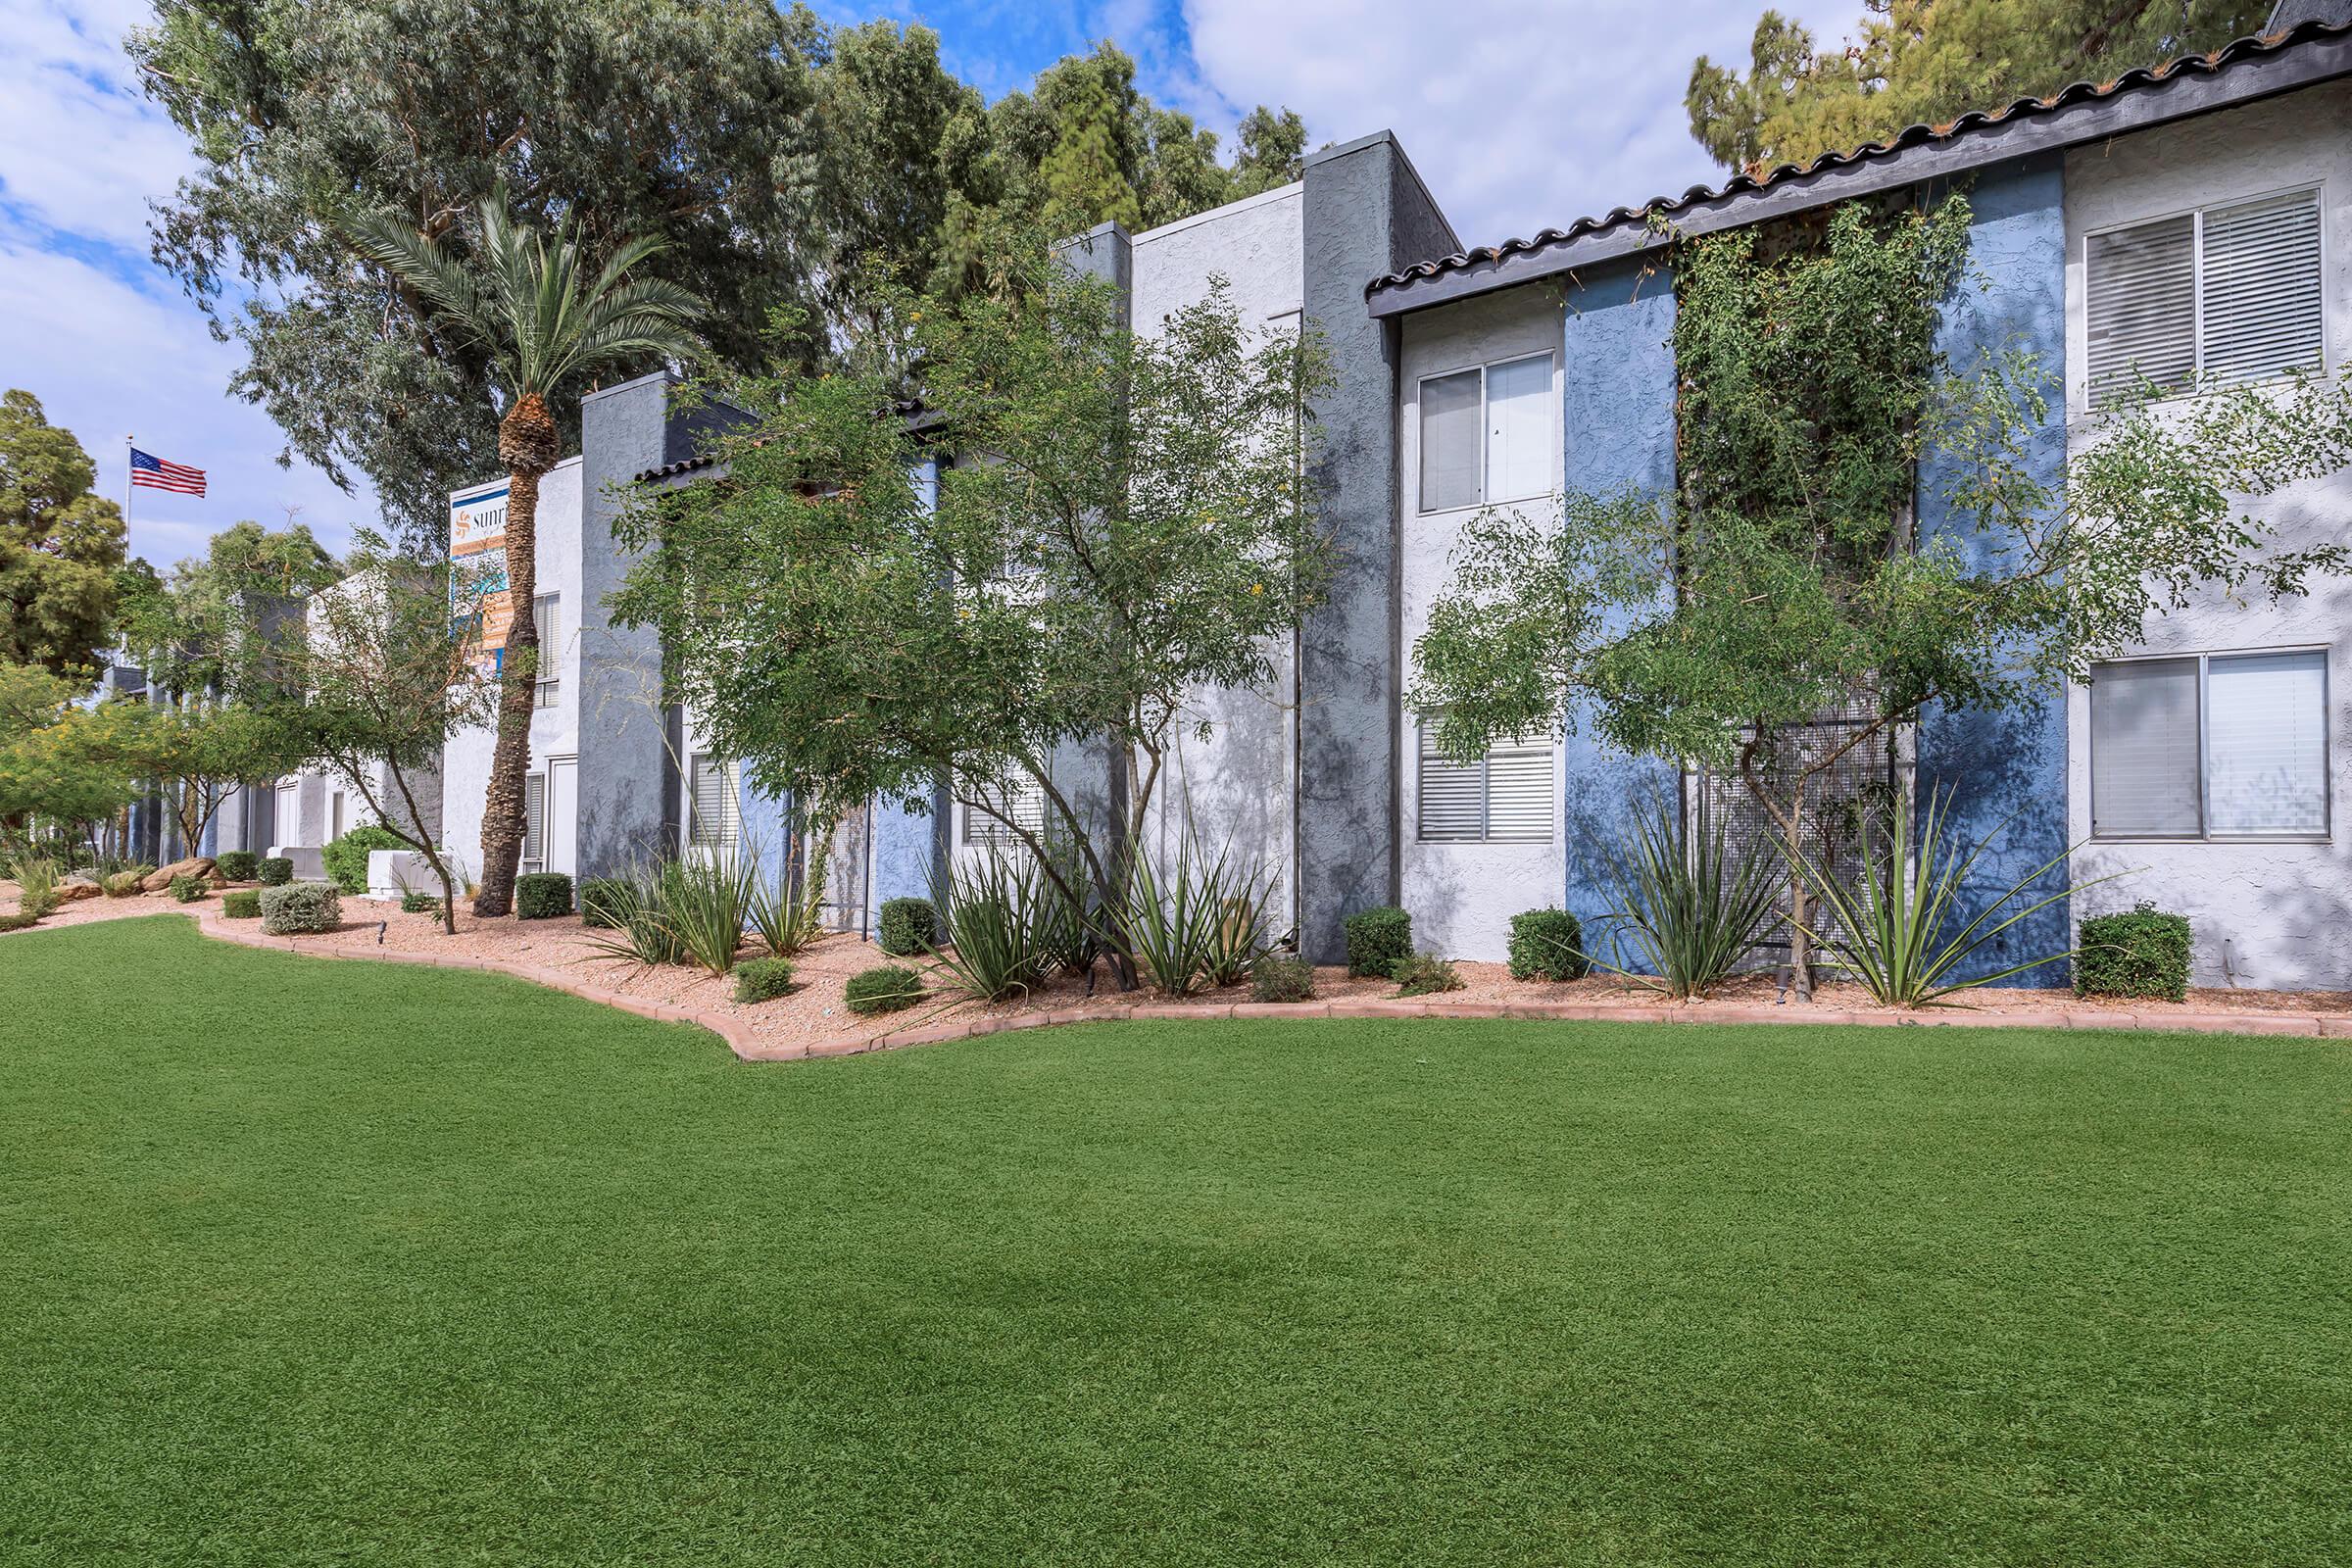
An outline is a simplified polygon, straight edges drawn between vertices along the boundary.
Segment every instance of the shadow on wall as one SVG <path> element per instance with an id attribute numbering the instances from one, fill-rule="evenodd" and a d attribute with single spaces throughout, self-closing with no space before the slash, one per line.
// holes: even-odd
<path id="1" fill-rule="evenodd" d="M 2021 898 L 2003 906 L 1988 923 L 1997 924 L 2025 906 L 2066 889 L 2068 839 L 2064 698 L 2058 695 L 2005 711 L 1932 711 L 1921 725 L 1916 790 L 1922 827 L 1927 804 L 1940 792 L 1945 800 L 1945 854 L 1965 855 L 1982 841 L 1987 846 L 1963 883 L 1954 920 L 1963 926 L 2044 864 Z M 1982 976 L 2068 950 L 2072 945 L 2071 899 L 2062 898 L 1992 937 L 1962 969 L 1968 976 Z M 2019 988 L 2068 984 L 2067 965 L 2043 963 L 2002 982 Z"/>

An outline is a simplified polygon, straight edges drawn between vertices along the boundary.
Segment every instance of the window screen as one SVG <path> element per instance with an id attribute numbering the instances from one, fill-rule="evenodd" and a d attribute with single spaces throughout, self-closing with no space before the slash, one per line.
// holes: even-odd
<path id="1" fill-rule="evenodd" d="M 1481 474 L 1483 462 L 1481 370 L 1473 369 L 1421 382 L 1420 507 L 1426 512 L 1478 505 L 1482 498 Z"/>
<path id="2" fill-rule="evenodd" d="M 1548 495 L 1553 487 L 1551 394 L 1553 366 L 1549 354 L 1491 366 L 1487 371 L 1487 421 L 1488 439 L 1486 499 L 1496 503 Z"/>
<path id="3" fill-rule="evenodd" d="M 1435 748 L 1434 727 L 1424 722 L 1421 731 L 1417 777 L 1418 837 L 1425 842 L 1548 842 L 1552 837 L 1554 811 L 1553 748 L 1546 737 L 1521 737 L 1496 742 L 1478 760 L 1465 764 L 1447 760 Z"/>
<path id="4" fill-rule="evenodd" d="M 2216 657 L 2209 661 L 2207 700 L 2207 787 L 2212 834 L 2315 836 L 2328 830 L 2326 656 L 2313 651 L 2241 657 Z"/>
<path id="5" fill-rule="evenodd" d="M 696 848 L 734 849 L 740 840 L 740 808 L 733 768 L 727 762 L 705 754 L 697 754 L 691 759 L 689 800 L 689 844 Z"/>
<path id="6" fill-rule="evenodd" d="M 2142 377 L 2162 391 L 2183 390 L 2194 376 L 2196 357 L 2195 220 L 2192 214 L 2093 236 L 2088 240 L 2086 299 L 2089 395 L 2097 406 L 2137 395 Z"/>
<path id="7" fill-rule="evenodd" d="M 546 779 L 543 773 L 526 774 L 524 803 L 525 808 L 524 841 L 520 858 L 524 870 L 534 872 L 544 869 L 545 856 L 545 820 Z"/>
<path id="8" fill-rule="evenodd" d="M 2198 660 L 2182 659 L 2095 664 L 2090 685 L 2093 835 L 2195 837 L 2202 832 L 2199 775 Z"/>
<path id="9" fill-rule="evenodd" d="M 2239 381 L 2322 368 L 2322 294 L 2320 212 L 2316 192 L 2301 192 L 2203 214 L 2201 266 L 2203 370 L 2219 380 Z"/>
<path id="10" fill-rule="evenodd" d="M 1009 801 L 999 803 L 1017 827 L 1034 835 L 1043 833 L 1045 821 L 1045 798 L 1042 786 L 1033 778 L 1024 775 L 1011 786 Z M 964 841 L 968 844 L 1015 844 L 1021 841 L 1013 829 L 989 812 L 967 805 L 964 808 Z"/>

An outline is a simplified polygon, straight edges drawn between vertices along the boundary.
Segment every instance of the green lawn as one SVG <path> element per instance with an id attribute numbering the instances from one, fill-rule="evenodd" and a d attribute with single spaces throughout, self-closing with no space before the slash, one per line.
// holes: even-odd
<path id="1" fill-rule="evenodd" d="M 2219 1564 L 2342 1563 L 2352 1533 L 2352 1050 L 2314 1042 L 2021 1033 L 1410 1022 L 1091 1026 L 810 1065 L 742 1065 L 713 1039 L 495 978 L 232 950 L 169 917 L 7 938 L 0 964 L 0 1562 L 81 1563 Z"/>

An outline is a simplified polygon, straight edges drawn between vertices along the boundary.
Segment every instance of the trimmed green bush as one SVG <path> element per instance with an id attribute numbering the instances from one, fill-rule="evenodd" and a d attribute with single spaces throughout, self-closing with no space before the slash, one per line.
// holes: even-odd
<path id="1" fill-rule="evenodd" d="M 579 884 L 577 900 L 578 907 L 584 926 L 595 929 L 616 929 L 630 905 L 634 887 L 627 878 L 607 876 L 587 878 Z"/>
<path id="2" fill-rule="evenodd" d="M 518 919 L 552 918 L 571 914 L 573 906 L 573 886 L 568 874 L 558 872 L 538 872 L 517 877 L 514 887 L 514 907 Z"/>
<path id="3" fill-rule="evenodd" d="M 1575 915 L 1555 906 L 1522 912 L 1513 916 L 1507 948 L 1508 971 L 1514 980 L 1574 981 L 1590 973 L 1591 961 L 1585 954 L 1581 924 Z"/>
<path id="4" fill-rule="evenodd" d="M 1271 953 L 1258 956 L 1251 967 L 1251 994 L 1254 1001 L 1262 1003 L 1295 1003 L 1310 1000 L 1314 994 L 1315 967 L 1305 956 Z"/>
<path id="5" fill-rule="evenodd" d="M 0 912 L 0 932 L 9 932 L 30 928 L 37 923 L 40 916 L 21 911 Z"/>
<path id="6" fill-rule="evenodd" d="M 368 855 L 373 851 L 406 849 L 410 846 L 387 828 L 371 824 L 353 828 L 323 847 L 322 859 L 326 880 L 342 892 L 358 894 L 367 891 Z"/>
<path id="7" fill-rule="evenodd" d="M 265 888 L 259 892 L 264 933 L 270 935 L 294 935 L 331 932 L 341 924 L 339 894 L 334 885 L 324 882 L 299 882 Z"/>
<path id="8" fill-rule="evenodd" d="M 785 996 L 792 988 L 796 968 L 790 959 L 776 956 L 744 959 L 735 965 L 734 1000 L 739 1003 L 754 1004 Z"/>
<path id="9" fill-rule="evenodd" d="M 262 890 L 256 889 L 229 890 L 223 894 L 221 905 L 223 915 L 228 918 L 239 919 L 259 918 L 262 912 L 261 906 Z"/>
<path id="10" fill-rule="evenodd" d="M 431 892 L 412 889 L 403 892 L 400 903 L 402 912 L 416 913 L 437 913 L 441 905 L 441 896 Z"/>
<path id="11" fill-rule="evenodd" d="M 197 875 L 179 875 L 172 878 L 169 887 L 169 892 L 175 902 L 185 904 L 199 901 L 209 890 L 210 882 L 208 877 Z"/>
<path id="12" fill-rule="evenodd" d="M 1410 914 L 1398 907 L 1384 906 L 1367 909 L 1347 917 L 1344 923 L 1348 974 L 1352 976 L 1391 976 L 1397 961 L 1413 956 Z"/>
<path id="13" fill-rule="evenodd" d="M 266 886 L 283 886 L 293 881 L 294 866 L 290 857 L 267 857 L 257 862 L 258 879 Z"/>
<path id="14" fill-rule="evenodd" d="M 2180 1003 L 2186 997 L 2192 934 L 2186 916 L 2158 910 L 2152 903 L 2141 902 L 2132 909 L 2082 920 L 2075 963 L 2076 995 L 2127 998 L 2158 998 Z"/>
<path id="15" fill-rule="evenodd" d="M 852 977 L 846 988 L 845 1004 L 854 1014 L 869 1015 L 902 1009 L 918 1002 L 924 994 L 921 978 L 913 969 L 899 965 L 882 965 L 867 969 Z"/>
<path id="16" fill-rule="evenodd" d="M 881 906 L 877 930 L 877 944 L 884 953 L 897 956 L 911 956 L 927 952 L 939 943 L 940 923 L 937 908 L 930 899 L 916 897 L 888 899 Z"/>
<path id="17" fill-rule="evenodd" d="M 251 851 L 226 851 L 218 857 L 216 862 L 217 869 L 221 877 L 230 882 L 250 882 L 257 879 L 258 857 Z"/>
<path id="18" fill-rule="evenodd" d="M 1452 961 L 1432 955 L 1414 954 L 1396 961 L 1390 976 L 1398 983 L 1400 997 L 1423 996 L 1465 989 Z"/>

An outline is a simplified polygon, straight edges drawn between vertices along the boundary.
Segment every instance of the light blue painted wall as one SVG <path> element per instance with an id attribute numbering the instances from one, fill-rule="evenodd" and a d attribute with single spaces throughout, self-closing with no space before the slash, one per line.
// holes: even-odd
<path id="1" fill-rule="evenodd" d="M 893 803 L 875 801 L 872 813 L 871 891 L 867 906 L 867 934 L 871 935 L 881 903 L 896 897 L 931 897 L 936 880 L 946 871 L 945 824 L 950 820 L 948 798 L 944 789 L 934 789 L 927 811 L 914 810 Z M 924 506 L 936 504 L 939 465 L 926 462 L 913 477 Z"/>
<path id="2" fill-rule="evenodd" d="M 2049 893 L 2064 887 L 2067 839 L 2067 728 L 2065 692 L 2054 689 L 2025 706 L 1997 712 L 1929 710 L 1919 727 L 1917 788 L 1923 806 L 1935 791 L 1948 792 L 1950 831 L 1968 845 L 1998 831 L 1975 873 L 1958 918 L 1964 924 L 2011 883 L 2047 861 L 2061 860 L 2037 886 Z M 2065 370 L 2065 239 L 2062 163 L 2052 154 L 1986 171 L 1966 192 L 1973 208 L 1972 260 L 1990 281 L 1987 288 L 1964 287 L 1947 307 L 1937 341 L 1955 369 L 1964 373 L 1983 351 L 2031 350 L 2052 373 Z M 1919 498 L 1922 534 L 1949 537 L 1970 561 L 1990 565 L 1999 560 L 1999 542 L 1975 535 L 1969 518 L 1955 515 L 1941 498 L 1956 476 L 1948 462 L 1923 463 Z M 1999 936 L 1982 955 L 1972 972 L 1983 975 L 2070 946 L 2069 901 L 2062 900 Z M 2066 452 L 2063 398 L 2057 398 L 2028 451 L 2034 477 L 2053 486 L 2063 479 Z M 2007 983 L 2022 986 L 2064 984 L 2066 972 L 2060 964 L 2034 970 Z"/>
<path id="3" fill-rule="evenodd" d="M 1671 342 L 1676 313 L 1671 277 L 1662 266 L 1633 261 L 1577 275 L 1568 290 L 1564 319 L 1563 386 L 1564 486 L 1569 493 L 1671 495 L 1675 484 L 1675 368 Z M 1645 807 L 1652 790 L 1672 801 L 1679 781 L 1672 764 L 1633 757 L 1596 739 L 1580 703 L 1571 700 L 1561 780 L 1565 864 L 1563 906 L 1587 924 L 1587 941 L 1604 958 L 1610 955 L 1606 926 L 1598 919 L 1615 905 L 1608 858 L 1622 842 L 1630 813 Z"/>

